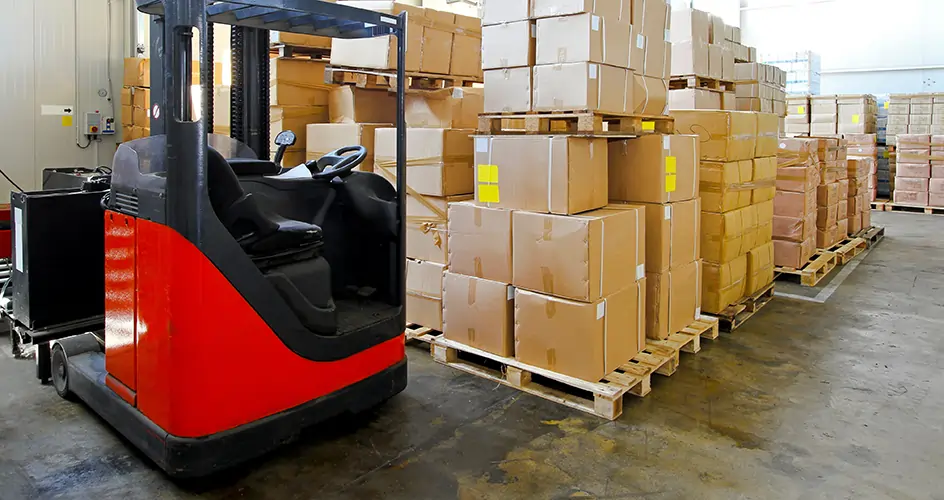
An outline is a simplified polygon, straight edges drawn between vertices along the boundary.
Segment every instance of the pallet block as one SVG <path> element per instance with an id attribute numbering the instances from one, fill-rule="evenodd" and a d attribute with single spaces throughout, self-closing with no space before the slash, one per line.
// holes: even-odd
<path id="1" fill-rule="evenodd" d="M 742 298 L 736 303 L 729 306 L 718 314 L 710 315 L 718 319 L 721 330 L 727 332 L 732 332 L 739 328 L 742 324 L 748 320 L 757 312 L 770 302 L 774 296 L 774 284 L 773 282 L 760 291 L 750 296 Z"/>

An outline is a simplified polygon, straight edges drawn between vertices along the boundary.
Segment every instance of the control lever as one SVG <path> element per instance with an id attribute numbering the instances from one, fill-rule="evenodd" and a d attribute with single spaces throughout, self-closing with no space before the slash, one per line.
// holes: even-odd
<path id="1" fill-rule="evenodd" d="M 280 166 L 285 153 L 288 147 L 293 146 L 296 142 L 296 135 L 291 130 L 285 130 L 278 134 L 275 140 L 275 143 L 278 147 L 274 160 L 275 164 Z"/>

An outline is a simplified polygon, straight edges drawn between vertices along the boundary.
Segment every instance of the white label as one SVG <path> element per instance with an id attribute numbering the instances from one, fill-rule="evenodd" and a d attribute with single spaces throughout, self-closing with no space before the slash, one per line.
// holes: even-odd
<path id="1" fill-rule="evenodd" d="M 507 300 L 513 300 L 515 296 L 515 287 L 509 285 L 507 288 Z"/>
<path id="2" fill-rule="evenodd" d="M 666 150 L 670 150 L 670 137 L 669 135 L 665 135 L 664 137 L 663 135 L 663 149 Z"/>
<path id="3" fill-rule="evenodd" d="M 665 29 L 664 34 L 664 41 L 666 42 L 670 42 L 670 31 L 669 29 Z"/>
<path id="4" fill-rule="evenodd" d="M 701 315 L 701 308 L 699 307 L 697 308 L 696 309 L 696 315 L 695 313 L 696 319 L 700 317 Z"/>
<path id="5" fill-rule="evenodd" d="M 23 251 L 22 247 L 23 243 L 23 222 L 22 209 L 16 206 L 14 209 L 14 222 L 13 220 L 15 231 L 14 238 L 15 244 L 14 261 L 16 270 L 23 273 Z"/>
<path id="6" fill-rule="evenodd" d="M 591 29 L 594 31 L 599 31 L 600 25 L 600 18 L 597 16 L 592 16 L 591 19 Z"/>
<path id="7" fill-rule="evenodd" d="M 397 18 L 382 16 L 381 17 L 381 21 L 390 24 L 396 25 L 398 21 L 397 22 Z"/>
<path id="8" fill-rule="evenodd" d="M 75 114 L 74 106 L 70 105 L 41 105 L 41 115 L 48 116 L 71 116 Z"/>
<path id="9" fill-rule="evenodd" d="M 489 153 L 489 138 L 475 138 L 476 153 Z"/>
<path id="10" fill-rule="evenodd" d="M 667 220 L 671 220 L 672 210 L 670 205 L 666 205 L 664 209 L 664 219 Z"/>
<path id="11" fill-rule="evenodd" d="M 452 98 L 463 98 L 463 91 L 461 88 L 457 87 L 453 90 Z"/>
<path id="12" fill-rule="evenodd" d="M 589 66 L 589 78 L 592 79 L 596 79 L 597 77 L 597 67 L 594 63 Z"/>
<path id="13" fill-rule="evenodd" d="M 637 266 L 636 271 L 636 280 L 639 280 L 645 277 L 645 264 L 641 264 Z"/>
<path id="14" fill-rule="evenodd" d="M 786 143 L 781 143 L 780 146 L 781 149 L 785 149 L 786 147 Z"/>
<path id="15" fill-rule="evenodd" d="M 602 319 L 605 313 L 605 302 L 598 303 L 597 310 L 596 318 L 597 320 Z"/>
<path id="16" fill-rule="evenodd" d="M 638 49 L 643 49 L 645 44 L 645 38 L 642 34 L 638 34 L 636 38 L 636 45 Z"/>

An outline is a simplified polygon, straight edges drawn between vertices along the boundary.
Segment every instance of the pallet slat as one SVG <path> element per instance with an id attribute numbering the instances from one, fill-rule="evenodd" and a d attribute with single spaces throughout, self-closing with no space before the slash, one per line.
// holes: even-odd
<path id="1" fill-rule="evenodd" d="M 760 291 L 748 297 L 743 298 L 720 313 L 709 315 L 718 319 L 721 330 L 728 332 L 733 332 L 771 301 L 774 295 L 774 284 L 773 282 Z"/>
<path id="2" fill-rule="evenodd" d="M 834 270 L 838 261 L 837 255 L 831 252 L 818 250 L 812 259 L 799 269 L 796 268 L 779 266 L 775 267 L 775 275 L 779 278 L 782 276 L 793 276 L 798 277 L 800 284 L 807 287 L 814 287 Z"/>
<path id="3" fill-rule="evenodd" d="M 867 242 L 863 239 L 855 237 L 853 238 L 847 238 L 842 241 L 828 250 L 830 252 L 836 254 L 838 265 L 845 265 L 868 248 Z"/>
<path id="4" fill-rule="evenodd" d="M 877 210 L 882 210 L 887 212 L 910 213 L 930 215 L 944 215 L 944 207 L 913 206 L 913 205 L 898 204 L 890 202 L 883 203 L 881 209 L 877 208 L 876 209 L 877 203 L 873 201 L 873 207 Z"/>
<path id="5" fill-rule="evenodd" d="M 370 89 L 396 90 L 397 82 L 396 74 L 379 70 L 333 66 L 328 66 L 325 70 L 325 84 L 353 85 L 359 88 Z M 437 90 L 450 87 L 470 87 L 475 83 L 481 83 L 481 79 L 475 77 L 414 72 L 406 72 L 406 88 L 413 90 Z"/>
<path id="6" fill-rule="evenodd" d="M 674 134 L 674 118 L 664 116 L 608 114 L 589 111 L 561 112 L 504 113 L 494 114 L 480 114 L 478 132 L 484 134 L 497 135 L 544 134 L 564 133 L 568 134 L 612 137 L 632 137 L 649 133 Z"/>
<path id="7" fill-rule="evenodd" d="M 873 226 L 859 232 L 855 237 L 865 240 L 869 249 L 883 239 L 885 235 L 885 227 Z"/>
<path id="8" fill-rule="evenodd" d="M 670 90 L 691 89 L 701 89 L 719 92 L 734 92 L 736 87 L 734 82 L 692 75 L 685 76 L 673 76 L 670 80 Z"/>

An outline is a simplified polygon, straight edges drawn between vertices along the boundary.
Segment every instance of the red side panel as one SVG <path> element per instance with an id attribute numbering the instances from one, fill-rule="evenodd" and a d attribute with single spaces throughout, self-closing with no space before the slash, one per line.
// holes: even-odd
<path id="1" fill-rule="evenodd" d="M 135 315 L 135 295 L 136 291 L 135 270 L 135 218 L 107 210 L 105 214 L 105 336 L 106 370 L 115 379 L 127 388 L 123 390 L 115 390 L 121 394 L 136 390 Z"/>
<path id="2" fill-rule="evenodd" d="M 10 259 L 12 254 L 12 247 L 11 230 L 0 230 L 0 259 Z M 5 222 L 11 222 L 11 209 L 9 204 L 0 204 L 0 221 Z"/>
<path id="3" fill-rule="evenodd" d="M 291 408 L 346 387 L 395 364 L 404 358 L 404 342 L 401 336 L 343 360 L 332 362 L 311 362 L 289 350 L 211 262 L 191 243 L 166 226 L 139 219 L 137 223 L 137 331 L 138 335 L 137 400 L 139 410 L 168 433 L 181 437 L 200 437 L 230 429 Z"/>

